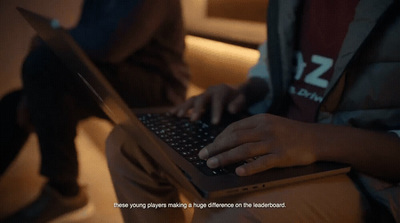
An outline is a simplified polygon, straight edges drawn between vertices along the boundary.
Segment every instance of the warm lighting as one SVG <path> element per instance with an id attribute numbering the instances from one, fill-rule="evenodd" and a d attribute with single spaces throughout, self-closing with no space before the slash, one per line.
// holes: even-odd
<path id="1" fill-rule="evenodd" d="M 186 38 L 186 59 L 192 73 L 192 82 L 201 88 L 221 83 L 238 84 L 243 83 L 246 79 L 246 75 L 250 67 L 256 64 L 260 53 L 257 50 L 234 45 L 212 40 L 188 35 Z"/>

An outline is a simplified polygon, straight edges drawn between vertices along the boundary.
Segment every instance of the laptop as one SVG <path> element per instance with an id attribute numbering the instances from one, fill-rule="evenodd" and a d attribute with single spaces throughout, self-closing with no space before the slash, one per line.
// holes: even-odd
<path id="1" fill-rule="evenodd" d="M 57 56 L 74 75 L 78 75 L 91 92 L 101 108 L 115 124 L 120 126 L 128 135 L 154 159 L 167 174 L 171 182 L 182 187 L 188 196 L 200 199 L 212 199 L 280 186 L 312 179 L 344 173 L 350 170 L 349 165 L 330 162 L 320 162 L 306 166 L 271 169 L 251 176 L 239 177 L 233 172 L 235 165 L 217 169 L 210 169 L 206 166 L 205 162 L 197 158 L 198 151 L 212 141 L 218 133 L 222 131 L 224 127 L 209 124 L 207 119 L 196 122 L 190 122 L 188 118 L 180 118 L 163 113 L 152 113 L 136 114 L 131 110 L 85 53 L 78 45 L 69 34 L 56 20 L 48 18 L 22 8 L 16 8 Z M 228 120 L 225 125 L 229 124 Z"/>

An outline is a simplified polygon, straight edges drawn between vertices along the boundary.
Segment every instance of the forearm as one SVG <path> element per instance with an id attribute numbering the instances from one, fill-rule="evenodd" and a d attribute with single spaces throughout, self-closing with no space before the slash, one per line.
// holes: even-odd
<path id="1" fill-rule="evenodd" d="M 395 182 L 400 182 L 400 140 L 395 134 L 378 132 L 371 131 L 349 127 L 318 124 L 313 124 L 313 129 L 315 136 L 315 144 L 314 144 L 317 160 L 332 161 L 347 163 L 357 170 L 376 177 Z"/>

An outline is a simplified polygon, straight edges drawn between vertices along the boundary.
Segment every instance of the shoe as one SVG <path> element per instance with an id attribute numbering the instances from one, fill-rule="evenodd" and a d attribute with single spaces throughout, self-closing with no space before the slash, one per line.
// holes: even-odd
<path id="1" fill-rule="evenodd" d="M 4 220 L 4 222 L 11 223 L 18 223 L 22 222 L 27 223 L 58 222 L 71 222 L 83 220 L 91 216 L 94 210 L 93 205 L 88 201 L 88 197 L 86 192 L 86 188 L 80 188 L 79 194 L 75 196 L 71 197 L 66 197 L 62 195 L 48 185 L 45 185 L 41 193 L 37 199 L 27 206 L 21 210 Z"/>

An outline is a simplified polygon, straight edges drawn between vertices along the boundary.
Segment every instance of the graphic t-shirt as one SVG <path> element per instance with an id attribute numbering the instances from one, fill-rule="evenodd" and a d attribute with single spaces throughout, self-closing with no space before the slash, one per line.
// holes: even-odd
<path id="1" fill-rule="evenodd" d="M 313 122 L 319 105 L 322 101 L 324 93 L 333 74 L 333 66 L 338 55 L 350 23 L 353 19 L 355 12 L 355 8 L 360 0 L 305 0 L 304 4 L 299 36 L 299 45 L 297 53 L 297 62 L 296 71 L 293 84 L 289 87 L 289 92 L 292 100 L 286 117 L 293 119 L 308 122 Z"/>

